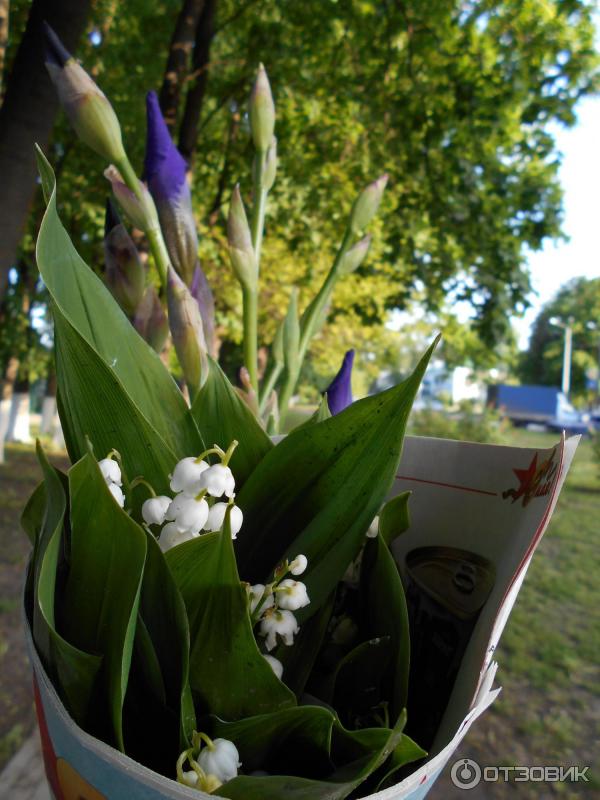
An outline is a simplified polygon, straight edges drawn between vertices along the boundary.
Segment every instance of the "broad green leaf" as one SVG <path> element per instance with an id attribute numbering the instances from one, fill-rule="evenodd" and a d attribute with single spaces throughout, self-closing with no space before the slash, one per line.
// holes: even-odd
<path id="1" fill-rule="evenodd" d="M 397 536 L 409 529 L 410 525 L 409 505 L 410 491 L 406 491 L 396 496 L 387 502 L 380 511 L 378 531 L 385 543 L 389 546 Z"/>
<path id="2" fill-rule="evenodd" d="M 40 273 L 50 293 L 54 318 L 57 325 L 56 339 L 61 355 L 57 368 L 62 411 L 62 421 L 70 454 L 73 461 L 87 453 L 84 435 L 88 435 L 99 454 L 113 447 L 122 451 L 126 462 L 134 474 L 144 473 L 149 480 L 157 480 L 157 475 L 147 476 L 146 463 L 167 463 L 172 467 L 175 460 L 200 451 L 203 444 L 183 398 L 158 356 L 135 331 L 104 284 L 81 259 L 74 248 L 58 216 L 56 204 L 56 186 L 52 168 L 38 149 L 38 165 L 48 199 L 48 206 L 40 229 L 36 252 Z M 128 425 L 136 428 L 141 438 L 132 450 L 129 438 L 121 439 Z M 71 424 L 71 414 L 77 410 L 77 420 Z"/>
<path id="3" fill-rule="evenodd" d="M 285 775 L 261 777 L 239 776 L 218 789 L 219 795 L 234 800 L 303 800 L 342 800 L 352 792 L 373 772 L 381 766 L 401 741 L 406 717 L 402 716 L 393 730 L 382 729 L 353 732 L 344 731 L 339 725 L 339 735 L 344 739 L 351 739 L 357 752 L 368 752 L 351 762 L 339 767 L 323 780 Z M 255 735 L 260 736 L 260 727 L 257 726 Z M 310 769 L 310 763 L 306 763 L 306 769 Z M 334 741 L 331 748 L 335 748 Z"/>
<path id="4" fill-rule="evenodd" d="M 326 393 L 322 398 L 317 410 L 313 413 L 309 419 L 297 426 L 294 430 L 295 432 L 301 428 L 309 427 L 326 420 L 332 417 L 329 407 Z"/>
<path id="5" fill-rule="evenodd" d="M 61 476 L 48 462 L 38 442 L 37 452 L 44 476 L 43 492 L 37 487 L 35 506 L 39 511 L 39 498 L 45 496 L 46 503 L 37 536 L 35 549 L 30 568 L 31 582 L 33 586 L 33 608 L 32 612 L 33 636 L 36 648 L 48 674 L 71 715 L 79 725 L 85 726 L 88 720 L 94 686 L 102 661 L 100 656 L 78 649 L 61 636 L 56 629 L 55 614 L 55 600 L 57 588 L 57 573 L 62 546 L 63 530 L 67 508 L 67 501 Z M 27 505 L 31 513 L 33 507 L 31 503 Z"/>
<path id="6" fill-rule="evenodd" d="M 342 722 L 351 727 L 362 727 L 368 722 L 374 724 L 374 713 L 381 712 L 381 703 L 387 701 L 382 689 L 383 678 L 390 665 L 391 655 L 391 639 L 385 635 L 362 643 L 349 652 L 339 664 L 334 676 L 331 698 L 323 698 L 335 708 Z"/>
<path id="7" fill-rule="evenodd" d="M 381 505 L 392 484 L 400 458 L 405 427 L 410 408 L 437 339 L 423 357 L 412 375 L 400 385 L 380 394 L 356 402 L 339 414 L 321 423 L 294 431 L 265 456 L 242 489 L 237 501 L 244 513 L 243 535 L 238 538 L 236 548 L 242 578 L 252 583 L 268 581 L 274 567 L 284 557 L 302 553 L 307 556 L 309 565 L 305 578 L 311 600 L 307 613 L 314 613 L 323 603 L 361 547 L 367 529 Z"/>
<path id="8" fill-rule="evenodd" d="M 377 775 L 378 780 L 374 789 L 375 793 L 393 785 L 397 779 L 397 773 L 403 766 L 426 757 L 429 754 L 424 750 L 407 735 L 403 734 L 401 739 L 386 764 L 384 764 L 380 770 L 381 775 Z"/>
<path id="9" fill-rule="evenodd" d="M 248 407 L 235 391 L 220 367 L 213 359 L 209 359 L 209 372 L 206 382 L 200 390 L 192 406 L 191 413 L 201 431 L 207 447 L 217 444 L 225 450 L 234 439 L 239 442 L 230 462 L 231 469 L 236 479 L 236 487 L 241 487 L 264 456 L 273 448 L 273 444 Z"/>
<path id="10" fill-rule="evenodd" d="M 27 535 L 32 546 L 34 546 L 42 526 L 44 516 L 46 507 L 46 492 L 45 483 L 42 481 L 35 489 L 28 500 L 22 513 L 20 522 L 23 529 Z"/>
<path id="11" fill-rule="evenodd" d="M 362 560 L 360 594 L 363 607 L 363 613 L 370 637 L 390 637 L 392 657 L 386 684 L 386 695 L 389 702 L 390 718 L 395 719 L 407 705 L 410 652 L 409 620 L 404 591 L 400 576 L 392 555 L 382 537 L 379 533 L 376 538 L 369 538 L 365 546 Z"/>
<path id="12" fill-rule="evenodd" d="M 147 550 L 146 534 L 118 505 L 108 489 L 95 459 L 89 453 L 69 470 L 71 537 L 70 566 L 64 593 L 64 635 L 78 647 L 103 656 L 102 687 L 96 701 L 107 715 L 110 728 L 109 738 L 123 751 L 122 711 L 130 668 L 142 579 Z"/>
<path id="13" fill-rule="evenodd" d="M 225 719 L 232 720 L 280 709 L 296 704 L 295 696 L 276 676 L 258 649 L 249 617 L 246 591 L 240 582 L 235 561 L 227 514 L 224 532 L 207 534 L 167 551 L 166 558 L 186 605 L 190 629 L 190 684 L 199 713 L 211 713 Z"/>

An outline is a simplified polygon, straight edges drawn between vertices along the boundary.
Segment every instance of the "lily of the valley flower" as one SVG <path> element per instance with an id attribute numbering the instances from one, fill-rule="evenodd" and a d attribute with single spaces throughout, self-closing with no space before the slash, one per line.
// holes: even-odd
<path id="1" fill-rule="evenodd" d="M 224 502 L 218 502 L 211 506 L 209 512 L 207 521 L 204 528 L 208 531 L 218 531 L 222 529 L 229 504 Z M 238 506 L 232 505 L 230 515 L 230 523 L 232 540 L 237 538 L 237 534 L 241 529 L 243 521 L 243 514 L 241 510 Z"/>
<path id="2" fill-rule="evenodd" d="M 125 157 L 120 126 L 114 110 L 107 98 L 81 66 L 64 47 L 58 36 L 48 24 L 44 22 L 44 33 L 46 46 L 45 57 L 46 68 L 57 91 L 62 106 L 71 124 L 82 141 L 107 161 L 119 163 Z"/>
<path id="3" fill-rule="evenodd" d="M 303 574 L 307 567 L 308 561 L 305 555 L 299 554 L 290 562 L 289 566 L 289 570 L 292 575 L 297 576 Z"/>
<path id="4" fill-rule="evenodd" d="M 122 480 L 121 471 L 118 463 L 113 459 L 109 457 L 99 460 L 98 465 L 107 484 L 114 484 L 118 486 L 122 486 Z"/>
<path id="5" fill-rule="evenodd" d="M 239 759 L 239 753 L 235 745 L 231 741 L 221 738 L 217 738 L 202 748 L 197 758 L 197 762 L 200 767 L 207 775 L 214 775 L 222 784 L 236 777 L 241 763 Z"/>
<path id="6" fill-rule="evenodd" d="M 190 187 L 187 178 L 188 165 L 173 142 L 162 114 L 156 92 L 149 92 L 146 99 L 147 119 L 147 135 L 145 161 L 145 175 L 149 189 L 155 201 L 171 264 L 189 287 L 198 261 L 198 238 L 192 208 Z"/>
<path id="7" fill-rule="evenodd" d="M 209 511 L 209 507 L 207 503 L 203 498 L 197 499 L 181 493 L 172 500 L 166 512 L 166 519 L 173 521 L 175 525 L 180 532 L 188 532 L 194 535 L 199 533 L 203 528 L 207 522 Z"/>
<path id="8" fill-rule="evenodd" d="M 272 592 L 267 593 L 265 598 L 265 585 L 261 584 L 256 584 L 249 587 L 248 590 L 250 602 L 250 612 L 252 615 L 259 605 L 261 605 L 261 611 L 265 611 L 266 609 L 271 608 L 275 605 L 275 599 Z"/>
<path id="9" fill-rule="evenodd" d="M 290 611 L 295 611 L 310 604 L 306 586 L 304 583 L 290 579 L 285 579 L 279 583 L 276 589 L 277 595 L 277 603 L 279 607 Z"/>
<path id="10" fill-rule="evenodd" d="M 281 662 L 276 658 L 272 656 L 267 654 L 263 654 L 264 658 L 272 669 L 277 678 L 281 679 L 283 672 L 283 666 Z"/>
<path id="11" fill-rule="evenodd" d="M 204 487 L 201 477 L 202 473 L 209 468 L 209 464 L 203 460 L 198 461 L 195 457 L 186 457 L 178 462 L 171 476 L 170 486 L 171 490 L 178 493 L 183 492 L 188 495 L 193 497 L 197 496 Z"/>
<path id="12" fill-rule="evenodd" d="M 224 495 L 230 498 L 233 497 L 235 486 L 235 480 L 230 468 L 223 464 L 216 464 L 203 471 L 201 480 L 202 486 L 210 495 L 217 498 Z"/>
<path id="13" fill-rule="evenodd" d="M 299 626 L 296 619 L 291 611 L 272 608 L 266 611 L 260 623 L 260 634 L 266 637 L 265 645 L 267 650 L 270 651 L 276 646 L 278 634 L 282 639 L 284 644 L 288 646 L 293 644 L 293 636 L 299 632 Z"/>
<path id="14" fill-rule="evenodd" d="M 125 497 L 121 488 L 117 483 L 110 482 L 108 484 L 108 488 L 112 495 L 121 508 L 124 508 L 125 502 Z"/>
<path id="15" fill-rule="evenodd" d="M 354 358 L 355 353 L 354 350 L 348 350 L 344 357 L 342 365 L 326 392 L 328 405 L 332 415 L 338 414 L 352 403 L 351 377 Z"/>
<path id="16" fill-rule="evenodd" d="M 167 511 L 172 501 L 171 497 L 163 496 L 156 496 L 148 499 L 143 503 L 141 511 L 144 521 L 149 525 L 157 524 L 162 525 L 166 518 Z"/>
<path id="17" fill-rule="evenodd" d="M 180 531 L 175 522 L 168 522 L 162 529 L 159 539 L 159 545 L 164 552 L 180 544 L 187 542 L 194 538 L 194 534 L 188 531 Z"/>

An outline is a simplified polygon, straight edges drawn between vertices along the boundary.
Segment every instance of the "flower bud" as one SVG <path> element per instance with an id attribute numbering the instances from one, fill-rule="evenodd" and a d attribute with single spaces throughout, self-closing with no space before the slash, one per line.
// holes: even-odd
<path id="1" fill-rule="evenodd" d="M 138 179 L 139 196 L 134 193 L 124 182 L 120 173 L 112 163 L 104 172 L 105 177 L 111 182 L 114 195 L 121 207 L 133 226 L 145 232 L 159 228 L 158 216 L 154 202 L 146 186 Z"/>
<path id="2" fill-rule="evenodd" d="M 165 520 L 167 511 L 171 503 L 171 498 L 166 496 L 158 496 L 147 499 L 142 505 L 141 512 L 146 524 L 151 525 L 155 524 L 162 525 Z"/>
<path id="3" fill-rule="evenodd" d="M 234 477 L 229 467 L 222 464 L 215 464 L 203 472 L 201 480 L 204 488 L 212 497 L 220 497 L 224 494 L 230 498 L 234 496 L 235 482 Z"/>
<path id="4" fill-rule="evenodd" d="M 353 363 L 355 354 L 354 350 L 350 350 L 345 353 L 342 365 L 326 392 L 328 405 L 332 415 L 336 415 L 342 411 L 353 402 L 351 386 L 351 379 Z"/>
<path id="5" fill-rule="evenodd" d="M 296 558 L 291 561 L 289 565 L 289 570 L 292 575 L 298 576 L 304 573 L 308 565 L 308 561 L 305 555 L 299 554 Z"/>
<path id="6" fill-rule="evenodd" d="M 265 646 L 269 652 L 276 646 L 276 636 L 279 635 L 282 639 L 284 644 L 289 646 L 293 644 L 293 636 L 299 632 L 299 626 L 292 612 L 288 610 L 281 610 L 272 608 L 267 610 L 261 621 L 259 631 L 261 635 L 266 637 Z"/>
<path id="7" fill-rule="evenodd" d="M 225 517 L 229 504 L 224 502 L 220 502 L 215 504 L 210 508 L 207 522 L 204 528 L 209 531 L 220 531 L 223 527 Z M 233 540 L 237 538 L 237 534 L 241 528 L 243 520 L 243 514 L 241 510 L 238 506 L 231 506 L 230 519 L 231 535 Z"/>
<path id="8" fill-rule="evenodd" d="M 117 163 L 125 158 L 120 126 L 115 113 L 109 101 L 87 73 L 66 50 L 57 35 L 48 24 L 44 22 L 45 49 L 45 64 L 51 79 L 57 91 L 60 102 L 70 122 L 78 136 L 83 142 L 107 161 Z"/>
<path id="9" fill-rule="evenodd" d="M 169 333 L 168 320 L 155 289 L 151 285 L 146 290 L 136 311 L 133 321 L 135 329 L 156 352 L 161 353 Z"/>
<path id="10" fill-rule="evenodd" d="M 377 212 L 388 180 L 386 173 L 365 188 L 357 198 L 352 209 L 350 217 L 350 227 L 353 232 L 357 233 L 365 228 L 373 218 Z"/>
<path id="11" fill-rule="evenodd" d="M 233 742 L 221 738 L 213 740 L 212 745 L 207 745 L 203 747 L 197 758 L 197 763 L 206 774 L 215 776 L 222 784 L 236 777 L 238 773 L 238 769 L 241 765 L 238 751 Z"/>
<path id="12" fill-rule="evenodd" d="M 306 606 L 310 603 L 305 583 L 289 579 L 282 580 L 277 588 L 277 603 L 280 608 L 294 611 Z"/>
<path id="13" fill-rule="evenodd" d="M 145 271 L 134 243 L 120 220 L 112 202 L 107 200 L 104 245 L 105 265 L 106 269 L 105 278 L 107 286 L 123 310 L 129 317 L 133 317 L 144 295 L 145 283 Z"/>
<path id="14" fill-rule="evenodd" d="M 265 159 L 262 177 L 262 188 L 266 191 L 270 191 L 275 181 L 277 166 L 277 138 L 273 137 L 270 145 L 267 151 Z"/>
<path id="15" fill-rule="evenodd" d="M 184 283 L 171 266 L 168 267 L 167 298 L 169 314 L 169 324 L 175 349 L 192 399 L 199 390 L 208 373 L 208 364 L 207 351 L 202 320 L 197 303 Z"/>
<path id="16" fill-rule="evenodd" d="M 114 498 L 121 508 L 123 508 L 125 503 L 125 498 L 122 490 L 117 483 L 108 483 L 108 488 Z"/>
<path id="17" fill-rule="evenodd" d="M 283 672 L 283 666 L 281 662 L 276 658 L 270 655 L 264 654 L 263 653 L 263 657 L 271 667 L 273 671 L 277 678 L 281 680 Z"/>
<path id="18" fill-rule="evenodd" d="M 360 266 L 366 256 L 370 246 L 371 241 L 371 237 L 367 236 L 358 242 L 345 253 L 342 258 L 338 269 L 340 274 L 345 275 L 352 273 Z"/>
<path id="19" fill-rule="evenodd" d="M 122 485 L 122 480 L 121 471 L 118 463 L 113 458 L 104 458 L 97 463 L 107 484 L 115 483 L 118 487 Z"/>
<path id="20" fill-rule="evenodd" d="M 269 81 L 264 66 L 260 64 L 250 97 L 249 107 L 250 125 L 255 148 L 260 151 L 267 151 L 272 141 L 275 122 L 275 109 Z"/>
<path id="21" fill-rule="evenodd" d="M 237 184 L 232 194 L 227 225 L 227 234 L 231 263 L 236 276 L 242 285 L 248 288 L 254 288 L 257 280 L 257 267 L 255 253 L 252 243 L 251 234 L 239 187 Z"/>
<path id="22" fill-rule="evenodd" d="M 215 307 L 213 294 L 205 274 L 197 262 L 194 272 L 190 290 L 191 294 L 197 302 L 202 320 L 207 348 L 211 357 L 216 358 L 218 354 L 215 330 Z"/>
<path id="23" fill-rule="evenodd" d="M 197 461 L 196 457 L 186 457 L 178 462 L 171 476 L 170 486 L 171 490 L 178 493 L 182 492 L 190 496 L 195 497 L 204 488 L 201 478 L 202 473 L 209 468 L 209 464 L 203 460 Z"/>
<path id="24" fill-rule="evenodd" d="M 172 500 L 166 512 L 166 519 L 173 521 L 177 529 L 181 532 L 188 532 L 195 535 L 199 533 L 204 527 L 208 518 L 209 508 L 207 502 L 203 499 L 198 500 L 181 493 Z"/>
<path id="25" fill-rule="evenodd" d="M 159 545 L 164 552 L 174 547 L 193 539 L 194 535 L 188 531 L 180 531 L 174 522 L 169 522 L 163 527 L 158 541 Z"/>

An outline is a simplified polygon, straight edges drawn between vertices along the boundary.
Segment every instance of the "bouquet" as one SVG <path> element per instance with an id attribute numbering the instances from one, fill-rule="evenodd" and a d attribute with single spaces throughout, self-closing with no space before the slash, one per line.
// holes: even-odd
<path id="1" fill-rule="evenodd" d="M 241 389 L 233 386 L 217 363 L 213 297 L 197 256 L 198 243 L 184 161 L 171 140 L 154 94 L 148 95 L 147 149 L 142 183 L 126 156 L 116 114 L 99 88 L 47 28 L 47 65 L 65 110 L 81 140 L 103 158 L 114 195 L 107 208 L 104 277 L 99 277 L 79 258 L 58 215 L 56 182 L 51 166 L 39 150 L 38 163 L 47 207 L 36 248 L 40 273 L 49 292 L 54 322 L 59 413 L 72 466 L 66 475 L 50 465 L 38 444 L 43 479 L 26 506 L 22 521 L 34 545 L 26 589 L 26 608 L 36 651 L 65 708 L 79 727 L 159 774 L 197 790 L 229 798 L 276 800 L 286 797 L 335 800 L 392 786 L 406 765 L 423 759 L 432 741 L 415 741 L 409 734 L 430 715 L 439 721 L 439 709 L 422 708 L 409 720 L 409 621 L 402 581 L 390 547 L 409 525 L 407 491 L 388 499 L 400 459 L 407 418 L 435 342 L 403 384 L 352 403 L 350 351 L 315 414 L 284 437 L 278 436 L 312 338 L 322 328 L 336 283 L 361 265 L 370 245 L 363 233 L 376 213 L 387 181 L 386 175 L 366 187 L 353 203 L 341 245 L 320 290 L 300 315 L 295 289 L 271 346 L 266 370 L 258 369 L 257 316 L 260 260 L 266 205 L 277 171 L 274 104 L 265 69 L 260 66 L 249 101 L 249 124 L 255 150 L 251 210 L 248 216 L 239 187 L 232 192 L 227 227 L 230 261 L 242 291 L 244 344 Z M 146 237 L 155 269 L 149 274 L 118 211 Z M 172 344 L 186 385 L 182 392 L 158 354 Z"/>

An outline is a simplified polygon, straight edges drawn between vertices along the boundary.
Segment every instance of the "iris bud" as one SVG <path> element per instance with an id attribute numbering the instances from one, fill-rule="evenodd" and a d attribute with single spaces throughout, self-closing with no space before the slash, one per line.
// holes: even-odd
<path id="1" fill-rule="evenodd" d="M 227 234 L 231 263 L 236 276 L 242 285 L 248 288 L 253 288 L 257 280 L 257 265 L 250 230 L 239 187 L 237 184 L 232 194 L 227 225 Z"/>
<path id="2" fill-rule="evenodd" d="M 352 209 L 350 217 L 350 227 L 353 232 L 357 233 L 365 228 L 371 221 L 377 212 L 388 180 L 388 175 L 384 174 L 365 188 L 357 198 Z"/>
<path id="3" fill-rule="evenodd" d="M 139 196 L 134 193 L 124 182 L 120 173 L 112 163 L 104 172 L 105 177 L 111 182 L 114 195 L 123 210 L 133 226 L 145 232 L 159 229 L 158 216 L 154 202 L 146 186 L 138 179 Z"/>
<path id="4" fill-rule="evenodd" d="M 105 265 L 106 269 L 105 278 L 107 286 L 123 310 L 129 317 L 133 317 L 144 295 L 145 281 L 145 271 L 134 243 L 127 232 L 110 200 L 107 201 L 104 245 Z"/>
<path id="5" fill-rule="evenodd" d="M 249 107 L 250 125 L 255 148 L 260 151 L 267 151 L 272 141 L 275 122 L 275 108 L 269 81 L 264 66 L 260 64 L 251 93 Z"/>
<path id="6" fill-rule="evenodd" d="M 164 346 L 169 333 L 168 322 L 167 318 L 155 289 L 151 286 L 147 288 L 137 309 L 133 320 L 133 324 L 137 331 L 144 339 L 156 352 L 160 353 Z"/>
<path id="7" fill-rule="evenodd" d="M 371 237 L 367 236 L 358 242 L 343 255 L 338 269 L 340 274 L 345 275 L 352 273 L 360 266 L 366 256 L 370 246 L 371 241 Z"/>
<path id="8" fill-rule="evenodd" d="M 199 390 L 208 372 L 208 364 L 207 351 L 203 325 L 198 305 L 185 284 L 170 265 L 168 269 L 167 292 L 167 298 L 169 313 L 169 323 L 174 346 L 192 398 Z"/>

